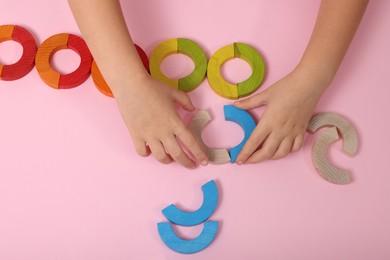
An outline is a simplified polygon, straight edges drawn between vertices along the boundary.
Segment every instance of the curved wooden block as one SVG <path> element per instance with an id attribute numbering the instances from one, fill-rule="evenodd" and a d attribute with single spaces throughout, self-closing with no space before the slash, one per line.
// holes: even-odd
<path id="1" fill-rule="evenodd" d="M 253 118 L 247 111 L 243 110 L 231 105 L 226 105 L 225 104 L 224 109 L 225 120 L 234 122 L 241 126 L 244 132 L 244 137 L 240 144 L 230 149 L 230 155 L 232 164 L 233 163 L 235 163 L 238 155 L 249 138 L 251 134 L 256 127 L 256 123 Z"/>
<path id="2" fill-rule="evenodd" d="M 264 77 L 264 63 L 259 53 L 252 47 L 244 43 L 236 42 L 236 43 L 222 47 L 213 54 L 210 59 L 208 64 L 207 75 L 208 80 L 211 87 L 217 94 L 225 98 L 232 99 L 237 99 L 249 95 L 258 89 Z M 228 61 L 235 58 L 239 58 L 245 60 L 251 66 L 252 72 L 251 76 L 246 80 L 235 85 L 230 83 L 223 78 L 221 74 L 221 66 Z"/>
<path id="3" fill-rule="evenodd" d="M 191 212 L 187 212 L 179 209 L 173 204 L 170 205 L 162 210 L 163 215 L 171 222 L 178 225 L 185 226 L 192 226 L 200 224 L 207 220 L 213 213 L 216 208 L 218 201 L 218 189 L 216 184 L 214 180 L 212 180 L 202 186 L 203 196 L 203 201 L 202 205 L 198 210 Z"/>
<path id="4" fill-rule="evenodd" d="M 101 73 L 95 61 L 95 59 L 92 63 L 91 72 L 93 81 L 95 86 L 100 92 L 109 97 L 113 97 L 112 91 L 111 90 Z M 147 56 L 143 49 L 138 46 L 138 45 L 134 44 L 140 58 L 146 70 L 149 72 L 149 61 Z"/>
<path id="5" fill-rule="evenodd" d="M 218 230 L 218 221 L 206 221 L 204 225 L 203 229 L 200 235 L 194 239 L 190 240 L 184 240 L 178 237 L 172 229 L 170 222 L 162 222 L 158 223 L 158 230 L 160 237 L 165 244 L 167 246 L 174 251 L 179 253 L 186 254 L 193 254 L 199 252 L 203 250 L 211 244 L 215 238 Z"/>
<path id="6" fill-rule="evenodd" d="M 67 89 L 76 87 L 80 85 L 87 80 L 89 76 L 91 71 L 91 67 L 93 58 L 84 40 L 78 36 L 70 34 L 67 43 L 67 48 L 72 50 L 79 54 L 81 61 L 79 67 L 74 71 L 68 74 L 62 75 L 60 76 L 59 85 L 59 89 Z"/>
<path id="7" fill-rule="evenodd" d="M 202 83 L 206 76 L 207 66 L 207 58 L 205 53 L 203 49 L 197 44 L 193 41 L 183 38 L 178 38 L 178 52 L 186 55 L 191 58 L 194 63 L 194 69 L 192 73 L 187 76 L 183 78 L 179 79 L 178 85 L 179 89 L 185 92 L 189 92 L 193 90 L 197 87 Z"/>
<path id="8" fill-rule="evenodd" d="M 77 36 L 67 33 L 63 33 L 52 36 L 44 41 L 38 49 L 36 56 L 36 68 L 41 78 L 47 85 L 57 89 L 65 89 L 77 87 L 85 81 L 89 77 L 92 63 L 92 56 L 84 40 Z M 76 70 L 66 75 L 62 75 L 51 67 L 50 61 L 54 53 L 63 49 L 71 49 L 80 55 L 81 60 L 80 65 Z"/>
<path id="9" fill-rule="evenodd" d="M 211 120 L 211 118 L 208 112 L 206 111 L 200 111 L 196 113 L 196 114 L 193 118 L 189 126 L 189 129 L 198 143 L 206 154 L 210 162 L 214 164 L 224 164 L 230 162 L 230 157 L 228 152 L 227 149 L 213 149 L 205 145 L 204 143 L 201 135 L 204 128 Z"/>
<path id="10" fill-rule="evenodd" d="M 6 25 L 4 26 L 0 26 L 0 43 L 7 40 L 13 40 L 21 44 L 23 48 L 23 53 L 20 59 L 16 63 L 9 65 L 0 65 L 0 80 L 4 80 L 8 81 L 20 79 L 29 73 L 33 69 L 35 62 L 35 57 L 37 50 L 37 46 L 35 40 L 29 31 L 28 31 L 22 27 L 14 25 Z"/>
<path id="11" fill-rule="evenodd" d="M 204 79 L 206 75 L 207 67 L 207 58 L 205 53 L 201 47 L 193 41 L 183 38 L 175 38 L 166 41 L 160 44 L 155 48 L 150 57 L 150 72 L 153 77 L 161 81 L 180 90 L 187 92 L 191 91 L 200 85 Z M 178 80 L 170 79 L 163 74 L 160 68 L 161 63 L 167 56 L 179 53 L 181 53 L 186 55 L 193 60 L 195 67 L 192 73 L 185 77 Z"/>
<path id="12" fill-rule="evenodd" d="M 338 114 L 326 112 L 324 113 L 320 113 L 313 116 L 310 121 L 307 129 L 310 133 L 314 133 L 320 128 L 328 126 L 336 126 L 341 135 L 343 139 L 343 152 L 350 156 L 356 155 L 358 148 L 358 136 L 356 131 L 354 127 L 350 121 L 344 117 Z"/>
<path id="13" fill-rule="evenodd" d="M 327 151 L 330 145 L 339 139 L 338 131 L 337 131 L 336 127 L 331 127 L 321 132 L 317 139 L 316 139 L 312 149 L 312 158 L 314 166 L 316 170 L 322 178 L 332 183 L 337 184 L 348 184 L 352 182 L 350 176 L 349 171 L 335 167 L 329 161 L 327 155 Z"/>

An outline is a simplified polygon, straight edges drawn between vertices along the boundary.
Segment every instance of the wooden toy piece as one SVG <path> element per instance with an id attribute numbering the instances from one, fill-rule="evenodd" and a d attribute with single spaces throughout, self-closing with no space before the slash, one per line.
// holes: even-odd
<path id="1" fill-rule="evenodd" d="M 337 168 L 330 163 L 327 157 L 327 151 L 330 145 L 339 139 L 338 131 L 336 127 L 332 127 L 327 129 L 320 133 L 313 146 L 312 151 L 312 158 L 314 166 L 316 170 L 322 178 L 332 183 L 337 184 L 348 184 L 352 182 L 350 176 L 349 171 L 342 169 Z"/>
<path id="2" fill-rule="evenodd" d="M 22 27 L 14 25 L 5 25 L 0 27 L 0 43 L 7 40 L 13 40 L 21 44 L 23 48 L 23 53 L 19 61 L 13 64 L 9 65 L 0 65 L 0 80 L 4 80 L 8 81 L 20 79 L 29 73 L 33 69 L 35 61 L 35 57 L 37 50 L 37 46 L 35 40 L 29 31 L 28 31 Z"/>
<path id="3" fill-rule="evenodd" d="M 219 95 L 225 98 L 232 99 L 237 99 L 249 95 L 258 89 L 264 77 L 264 63 L 259 53 L 252 47 L 244 43 L 236 42 L 236 43 L 222 47 L 213 54 L 208 63 L 207 78 L 212 89 Z M 221 74 L 221 66 L 228 61 L 235 58 L 240 58 L 248 62 L 252 70 L 251 76 L 246 80 L 237 84 L 231 84 L 224 79 Z"/>
<path id="4" fill-rule="evenodd" d="M 226 105 L 225 104 L 224 109 L 225 120 L 234 122 L 240 125 L 244 132 L 244 137 L 240 144 L 230 149 L 230 151 L 231 163 L 235 163 L 238 155 L 249 138 L 256 126 L 256 123 L 253 118 L 247 111 L 243 110 L 231 105 Z"/>
<path id="5" fill-rule="evenodd" d="M 196 113 L 196 114 L 193 118 L 189 126 L 189 129 L 198 143 L 206 154 L 210 162 L 214 164 L 224 164 L 230 162 L 230 157 L 228 152 L 227 149 L 213 149 L 205 145 L 202 138 L 201 134 L 205 126 L 210 122 L 211 118 L 208 112 L 206 111 L 200 111 Z"/>
<path id="6" fill-rule="evenodd" d="M 175 38 L 166 41 L 157 46 L 152 53 L 150 57 L 150 72 L 153 77 L 163 82 L 180 90 L 187 92 L 191 91 L 200 85 L 204 79 L 206 74 L 207 68 L 207 59 L 206 55 L 200 46 L 194 42 L 188 39 L 182 38 Z M 178 80 L 170 79 L 163 74 L 160 67 L 162 60 L 168 56 L 176 53 L 181 53 L 186 55 L 190 57 L 193 61 L 195 66 L 194 71 L 189 75 L 185 77 Z"/>
<path id="7" fill-rule="evenodd" d="M 158 230 L 160 237 L 165 244 L 167 246 L 174 251 L 179 253 L 186 254 L 193 254 L 199 252 L 203 250 L 211 244 L 215 238 L 218 230 L 218 221 L 208 221 L 204 222 L 204 226 L 202 231 L 200 235 L 194 239 L 190 240 L 184 240 L 178 237 L 172 229 L 171 223 L 167 222 L 162 222 L 158 223 Z"/>
<path id="8" fill-rule="evenodd" d="M 258 89 L 264 77 L 264 62 L 262 58 L 258 52 L 252 47 L 244 43 L 236 42 L 234 45 L 235 54 L 235 58 L 240 58 L 246 61 L 250 66 L 252 70 L 252 75 L 246 80 L 242 82 L 237 84 L 238 92 L 238 97 L 244 97 L 249 95 Z"/>
<path id="9" fill-rule="evenodd" d="M 170 205 L 162 210 L 163 215 L 171 222 L 178 225 L 185 226 L 192 226 L 200 224 L 207 220 L 213 213 L 216 208 L 218 201 L 218 189 L 216 184 L 214 180 L 212 180 L 202 186 L 203 196 L 203 203 L 201 207 L 197 210 L 192 212 L 187 212 L 179 209 L 173 204 Z"/>
<path id="10" fill-rule="evenodd" d="M 88 47 L 84 40 L 78 36 L 70 34 L 67 43 L 67 48 L 72 50 L 79 54 L 81 61 L 79 67 L 74 71 L 68 74 L 62 75 L 60 76 L 59 85 L 59 89 L 67 89 L 76 87 L 80 85 L 87 80 L 90 74 L 91 70 L 92 61 L 93 59 Z"/>
<path id="11" fill-rule="evenodd" d="M 338 114 L 326 112 L 327 113 L 320 113 L 313 116 L 310 121 L 307 129 L 310 133 L 314 133 L 320 128 L 328 126 L 336 126 L 343 139 L 343 152 L 350 156 L 354 156 L 357 152 L 358 146 L 358 136 L 356 131 L 354 127 L 350 121 L 344 117 Z"/>
<path id="12" fill-rule="evenodd" d="M 62 33 L 53 36 L 45 40 L 38 49 L 36 56 L 36 67 L 39 74 L 43 81 L 48 85 L 56 89 L 65 89 L 77 87 L 85 81 L 90 74 L 92 60 L 92 56 L 84 40 L 77 36 L 72 34 Z M 71 49 L 80 55 L 81 60 L 80 65 L 75 71 L 65 75 L 62 75 L 53 69 L 50 64 L 50 61 L 54 53 L 63 49 Z"/>
<path id="13" fill-rule="evenodd" d="M 178 38 L 178 52 L 186 55 L 191 58 L 194 63 L 194 69 L 192 73 L 185 77 L 180 79 L 178 85 L 179 89 L 185 92 L 189 92 L 199 86 L 205 78 L 207 69 L 207 58 L 205 53 L 201 47 L 193 41 L 183 38 Z"/>
<path id="14" fill-rule="evenodd" d="M 99 91 L 105 95 L 109 97 L 114 97 L 110 88 L 103 77 L 95 61 L 93 61 L 92 64 L 91 71 L 92 77 L 94 84 Z M 149 61 L 147 56 L 143 49 L 139 47 L 139 46 L 135 44 L 135 47 L 142 62 L 146 70 L 149 72 Z"/>
<path id="15" fill-rule="evenodd" d="M 150 70 L 151 75 L 156 79 L 162 82 L 178 89 L 178 85 L 179 81 L 177 80 L 170 79 L 165 76 L 161 70 L 160 66 L 163 59 L 170 55 L 177 53 L 178 47 L 178 43 L 177 38 L 175 38 L 163 42 L 161 43 L 155 48 L 150 56 L 149 64 Z"/>

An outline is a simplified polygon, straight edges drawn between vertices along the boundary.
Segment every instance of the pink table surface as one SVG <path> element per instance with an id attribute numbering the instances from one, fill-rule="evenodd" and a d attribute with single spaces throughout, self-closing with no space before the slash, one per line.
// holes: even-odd
<path id="1" fill-rule="evenodd" d="M 375 0 L 370 3 L 360 28 L 336 77 L 318 105 L 317 111 L 337 112 L 349 118 L 357 128 L 361 142 L 358 155 L 351 159 L 340 151 L 341 141 L 331 147 L 330 155 L 334 164 L 351 170 L 354 181 L 351 185 L 339 186 L 327 183 L 317 175 L 311 163 L 310 151 L 315 137 L 308 135 L 302 150 L 281 160 L 246 166 L 228 165 L 202 167 L 192 171 L 184 169 L 177 164 L 161 165 L 152 158 L 138 157 L 114 101 L 96 90 L 91 79 L 76 89 L 57 91 L 45 85 L 40 79 L 35 69 L 24 78 L 13 82 L 0 81 L 0 260 L 89 259 L 375 259 L 390 259 L 390 173 L 388 167 L 390 90 L 388 81 L 390 58 L 390 1 Z M 274 1 L 243 0 L 239 2 L 218 0 L 206 1 L 153 0 L 149 1 L 123 1 L 124 12 L 134 39 L 149 54 L 158 43 L 171 37 L 188 37 L 198 42 L 209 56 L 219 48 L 235 41 L 250 43 L 260 51 L 266 60 L 267 76 L 259 91 L 264 90 L 293 69 L 303 52 L 311 32 L 320 0 Z M 221 226 L 216 239 L 209 248 L 195 255 L 181 255 L 172 251 L 163 244 L 157 233 L 156 223 L 164 220 L 161 210 L 172 202 L 187 210 L 196 210 L 202 202 L 201 185 L 214 178 L 220 189 L 220 202 L 211 220 L 219 220 Z M 39 43 L 53 34 L 65 32 L 80 34 L 66 1 L 39 0 L 35 1 L 18 0 L 10 1 L 0 0 L 0 24 L 18 24 L 31 30 Z M 231 102 L 216 95 L 205 80 L 190 96 L 197 107 L 209 110 L 215 118 L 203 133 L 206 144 L 231 148 L 244 136 L 239 126 L 223 120 L 222 106 Z M 168 59 L 163 67 L 168 75 L 180 77 L 191 71 L 192 65 L 188 58 L 178 55 Z M 54 58 L 55 67 L 70 72 L 79 62 L 78 56 L 70 51 L 60 51 Z M 245 62 L 233 61 L 226 65 L 225 73 L 230 80 L 240 81 L 251 73 Z M 11 63 L 17 60 L 21 53 L 20 45 L 10 42 L 0 44 L 0 62 Z M 202 226 L 185 228 L 179 227 L 175 229 L 184 238 L 194 238 L 200 233 Z M 259 115 L 263 108 L 255 111 Z"/>

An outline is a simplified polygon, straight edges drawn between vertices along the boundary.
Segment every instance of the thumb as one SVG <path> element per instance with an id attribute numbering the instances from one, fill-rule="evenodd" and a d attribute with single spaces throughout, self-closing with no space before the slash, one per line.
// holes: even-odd
<path id="1" fill-rule="evenodd" d="M 253 96 L 241 101 L 237 101 L 232 104 L 238 108 L 246 110 L 262 106 L 266 104 L 268 98 L 267 91 L 263 91 Z"/>
<path id="2" fill-rule="evenodd" d="M 173 101 L 185 109 L 185 110 L 189 111 L 193 111 L 195 108 L 191 101 L 189 97 L 185 92 L 179 90 L 173 92 Z"/>

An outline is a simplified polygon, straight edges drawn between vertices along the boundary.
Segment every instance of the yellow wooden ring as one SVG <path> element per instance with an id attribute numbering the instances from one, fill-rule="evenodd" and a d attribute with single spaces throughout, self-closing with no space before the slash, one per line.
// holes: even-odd
<path id="1" fill-rule="evenodd" d="M 181 38 L 175 38 L 166 41 L 160 44 L 155 48 L 150 57 L 150 72 L 153 77 L 163 82 L 180 90 L 187 92 L 191 91 L 200 85 L 204 79 L 206 75 L 207 67 L 207 58 L 205 53 L 201 47 L 197 44 L 189 39 Z M 194 63 L 195 67 L 193 72 L 187 76 L 183 78 L 176 80 L 170 79 L 163 74 L 160 68 L 161 63 L 163 59 L 170 55 L 180 53 L 181 53 L 186 55 L 192 59 Z"/>
<path id="2" fill-rule="evenodd" d="M 243 43 L 238 42 L 225 46 L 216 51 L 209 60 L 207 71 L 207 75 L 208 81 L 212 89 L 219 95 L 225 98 L 232 99 L 237 99 L 249 95 L 258 89 L 264 77 L 264 63 L 262 58 L 258 52 L 252 47 Z M 251 76 L 246 80 L 237 84 L 232 84 L 223 79 L 220 71 L 223 64 L 235 58 L 240 58 L 248 62 L 252 70 Z"/>

